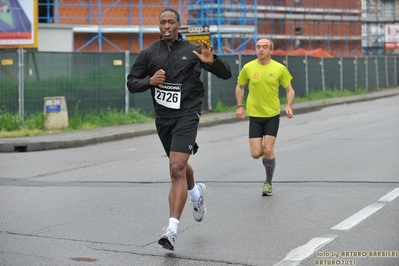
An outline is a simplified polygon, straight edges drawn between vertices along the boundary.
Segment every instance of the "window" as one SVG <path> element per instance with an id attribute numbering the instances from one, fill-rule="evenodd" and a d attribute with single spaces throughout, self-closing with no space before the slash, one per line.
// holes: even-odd
<path id="1" fill-rule="evenodd" d="M 295 0 L 295 5 L 298 6 L 302 6 L 302 0 Z"/>
<path id="2" fill-rule="evenodd" d="M 53 8 L 54 10 L 54 5 L 53 1 L 55 0 L 39 0 L 38 3 L 38 17 L 39 23 L 54 23 L 54 13 Z"/>

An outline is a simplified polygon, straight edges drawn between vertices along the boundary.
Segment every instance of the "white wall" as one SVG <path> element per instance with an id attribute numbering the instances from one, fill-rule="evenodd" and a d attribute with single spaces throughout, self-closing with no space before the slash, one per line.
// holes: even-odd
<path id="1" fill-rule="evenodd" d="M 74 52 L 74 40 L 73 25 L 56 24 L 38 23 L 38 51 L 43 52 Z"/>

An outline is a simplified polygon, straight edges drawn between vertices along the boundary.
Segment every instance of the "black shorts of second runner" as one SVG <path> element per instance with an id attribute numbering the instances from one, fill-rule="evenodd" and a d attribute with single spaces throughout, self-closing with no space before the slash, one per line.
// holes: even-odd
<path id="1" fill-rule="evenodd" d="M 272 117 L 268 118 L 250 117 L 249 118 L 249 138 L 263 138 L 263 136 L 268 135 L 276 137 L 278 132 L 280 119 L 280 115 L 279 115 Z"/>
<path id="2" fill-rule="evenodd" d="M 170 151 L 180 152 L 189 154 L 194 155 L 197 151 L 199 147 L 196 142 L 196 138 L 200 119 L 200 114 L 192 114 L 186 116 L 175 118 L 161 118 L 157 117 L 155 122 L 157 130 L 158 135 L 161 141 L 165 151 L 169 158 Z"/>

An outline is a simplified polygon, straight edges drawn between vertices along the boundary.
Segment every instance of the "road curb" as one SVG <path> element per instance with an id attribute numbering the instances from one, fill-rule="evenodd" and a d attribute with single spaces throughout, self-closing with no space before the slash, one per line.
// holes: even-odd
<path id="1" fill-rule="evenodd" d="M 156 134 L 156 128 L 150 129 L 140 130 L 132 132 L 112 133 L 101 136 L 97 136 L 81 139 L 46 141 L 37 141 L 18 139 L 13 142 L 12 141 L 0 143 L 0 153 L 25 152 L 42 151 L 47 150 L 60 149 L 75 148 L 107 142 L 120 140 L 142 136 L 153 134 Z M 387 93 L 370 95 L 370 94 L 328 99 L 320 100 L 311 102 L 301 103 L 305 106 L 294 108 L 295 115 L 318 111 L 326 107 L 345 104 L 367 101 L 399 95 L 398 91 L 391 93 Z M 200 121 L 200 127 L 209 127 L 222 124 L 233 123 L 242 121 L 233 116 L 226 118 L 218 118 L 208 121 Z M 285 110 L 281 110 L 281 116 L 285 116 Z"/>

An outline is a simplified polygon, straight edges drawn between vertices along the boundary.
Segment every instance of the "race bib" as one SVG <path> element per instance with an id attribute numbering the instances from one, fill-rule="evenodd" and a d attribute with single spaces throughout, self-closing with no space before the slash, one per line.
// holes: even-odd
<path id="1" fill-rule="evenodd" d="M 154 96 L 157 103 L 168 108 L 174 109 L 178 109 L 180 108 L 181 96 L 181 88 L 182 84 L 164 83 L 161 85 L 156 87 L 155 90 L 155 96 Z"/>

